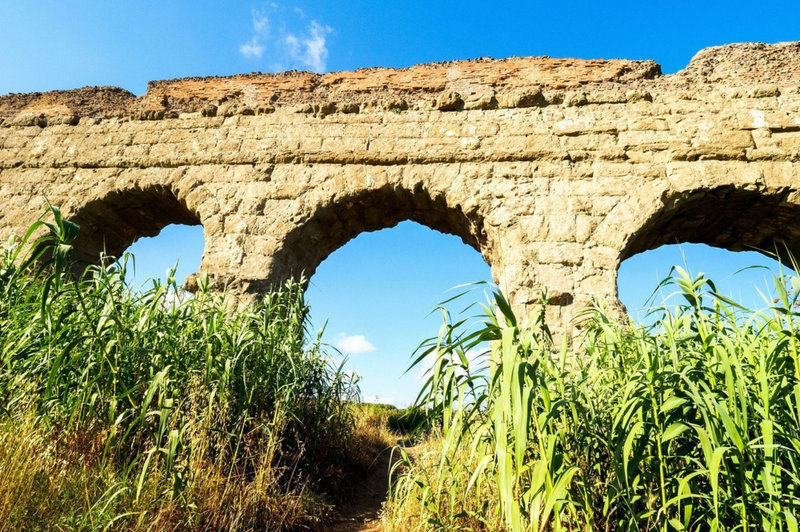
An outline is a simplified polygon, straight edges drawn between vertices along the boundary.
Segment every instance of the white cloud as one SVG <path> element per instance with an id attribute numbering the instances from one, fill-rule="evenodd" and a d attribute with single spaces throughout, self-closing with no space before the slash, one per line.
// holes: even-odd
<path id="1" fill-rule="evenodd" d="M 264 52 L 265 48 L 259 41 L 258 37 L 253 37 L 250 41 L 244 44 L 240 45 L 239 50 L 240 54 L 248 58 L 261 58 Z"/>
<path id="2" fill-rule="evenodd" d="M 253 8 L 251 12 L 253 30 L 255 34 L 249 41 L 239 46 L 239 50 L 240 54 L 247 58 L 255 59 L 259 59 L 264 55 L 265 47 L 262 42 L 262 38 L 268 36 L 270 32 L 270 21 L 268 17 L 263 11 Z"/>
<path id="3" fill-rule="evenodd" d="M 334 345 L 343 353 L 356 355 L 368 353 L 375 351 L 376 347 L 366 339 L 364 335 L 347 335 L 344 333 L 339 333 L 334 340 Z"/>
<path id="4" fill-rule="evenodd" d="M 315 20 L 306 21 L 306 15 L 300 8 L 285 9 L 274 2 L 252 9 L 252 27 L 253 35 L 250 40 L 239 46 L 239 53 L 249 59 L 260 59 L 268 51 L 273 67 L 281 68 L 285 63 L 290 68 L 308 69 L 320 73 L 326 71 L 328 54 L 327 36 L 333 32 L 332 28 Z"/>
<path id="5" fill-rule="evenodd" d="M 254 8 L 252 11 L 252 18 L 253 28 L 255 32 L 264 35 L 268 34 L 270 29 L 269 19 L 263 11 L 259 11 Z"/>
<path id="6" fill-rule="evenodd" d="M 333 30 L 329 27 L 320 24 L 313 19 L 308 29 L 308 36 L 301 41 L 303 46 L 303 53 L 295 58 L 316 72 L 321 72 L 325 71 L 328 52 L 326 44 L 326 36 Z"/>
<path id="7" fill-rule="evenodd" d="M 290 34 L 285 37 L 284 42 L 291 56 L 297 58 L 300 54 L 300 43 L 297 37 L 292 34 Z"/>

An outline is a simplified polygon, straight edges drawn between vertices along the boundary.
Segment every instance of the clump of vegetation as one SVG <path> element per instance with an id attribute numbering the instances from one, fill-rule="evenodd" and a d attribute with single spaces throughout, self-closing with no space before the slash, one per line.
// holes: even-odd
<path id="1" fill-rule="evenodd" d="M 375 403 L 361 403 L 358 408 L 362 415 L 367 416 L 372 419 L 373 423 L 387 428 L 395 437 L 400 436 L 408 436 L 424 432 L 429 429 L 428 418 L 424 409 L 414 405 L 407 408 L 399 408 L 389 404 Z"/>
<path id="2" fill-rule="evenodd" d="M 324 521 L 339 487 L 366 461 L 370 440 L 358 435 L 352 401 L 358 397 L 356 384 L 320 350 L 318 341 L 308 344 L 301 283 L 289 283 L 251 307 L 234 313 L 202 283 L 194 297 L 176 298 L 179 290 L 174 278 L 136 293 L 125 284 L 125 264 L 104 260 L 77 275 L 69 257 L 78 228 L 52 207 L 53 221 L 38 221 L 23 238 L 11 241 L 0 254 L 0 530 L 284 530 L 313 526 Z"/>
<path id="3" fill-rule="evenodd" d="M 441 334 L 419 358 L 436 357 L 425 390 L 424 407 L 441 424 L 412 461 L 407 455 L 385 519 L 387 530 L 506 530 L 510 531 L 577 530 L 651 531 L 660 530 L 742 530 L 797 531 L 800 506 L 800 319 L 798 306 L 799 280 L 776 279 L 777 297 L 768 312 L 749 312 L 718 294 L 710 281 L 701 276 L 692 278 L 679 268 L 669 282 L 677 287 L 684 303 L 657 310 L 653 326 L 626 326 L 612 320 L 600 305 L 589 314 L 581 344 L 555 346 L 541 311 L 526 325 L 519 323 L 502 295 L 497 292 L 479 330 L 467 330 L 446 318 Z M 488 340 L 492 348 L 476 367 L 465 354 Z"/>
<path id="4" fill-rule="evenodd" d="M 351 463 L 358 464 L 354 467 L 364 473 L 369 472 L 376 464 L 381 454 L 390 453 L 398 441 L 398 434 L 388 428 L 388 420 L 392 412 L 399 410 L 392 405 L 359 402 L 351 404 L 355 422 L 355 431 L 348 450 Z"/>
<path id="5" fill-rule="evenodd" d="M 125 264 L 103 260 L 77 275 L 69 257 L 78 228 L 52 210 L 53 222 L 38 221 L 22 239 L 11 241 L 0 254 L 0 530 L 267 530 L 318 529 L 349 478 L 366 470 L 399 433 L 425 428 L 423 444 L 403 459 L 384 518 L 385 530 L 557 531 L 758 530 L 797 532 L 800 498 L 800 280 L 777 278 L 774 306 L 766 312 L 749 312 L 716 293 L 713 282 L 678 271 L 671 280 L 684 302 L 658 310 L 650 327 L 617 324 L 599 305 L 587 315 L 582 340 L 555 345 L 541 310 L 526 323 L 519 323 L 502 295 L 496 292 L 478 330 L 449 320 L 416 361 L 435 358 L 418 407 L 401 411 L 387 405 L 358 405 L 356 384 L 309 339 L 301 283 L 289 283 L 254 306 L 234 313 L 203 282 L 194 297 L 181 298 L 174 278 L 136 293 L 124 283 Z M 466 356 L 487 343 L 492 347 L 477 361 Z"/>
<path id="6" fill-rule="evenodd" d="M 405 435 L 422 432 L 430 428 L 428 416 L 425 410 L 415 405 L 409 407 L 392 413 L 387 417 L 387 424 L 390 429 L 400 434 Z"/>

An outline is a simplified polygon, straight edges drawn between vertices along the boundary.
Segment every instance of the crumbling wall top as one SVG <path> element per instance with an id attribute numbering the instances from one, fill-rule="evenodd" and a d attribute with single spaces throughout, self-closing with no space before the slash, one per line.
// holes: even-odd
<path id="1" fill-rule="evenodd" d="M 403 69 L 371 68 L 325 74 L 292 71 L 276 74 L 243 74 L 227 77 L 201 77 L 149 82 L 146 94 L 138 98 L 126 90 L 110 87 L 90 87 L 68 91 L 0 96 L 0 120 L 7 125 L 46 125 L 50 123 L 77 123 L 80 117 L 158 119 L 178 116 L 182 113 L 200 113 L 205 116 L 270 113 L 281 107 L 324 116 L 333 112 L 351 113 L 375 110 L 437 109 L 443 111 L 540 106 L 564 102 L 564 91 L 592 92 L 638 89 L 667 91 L 682 87 L 725 86 L 740 87 L 771 83 L 800 86 L 800 41 L 779 44 L 743 43 L 708 48 L 699 52 L 685 69 L 673 75 L 662 76 L 660 66 L 653 61 L 560 59 L 545 57 L 518 57 L 496 60 L 487 58 L 417 65 Z"/>
<path id="2" fill-rule="evenodd" d="M 107 118 L 127 115 L 135 104 L 137 100 L 136 96 L 127 90 L 114 87 L 87 87 L 79 89 L 56 91 L 43 93 L 11 94 L 0 96 L 0 119 L 23 115 L 50 117 L 96 117 Z"/>
<path id="3" fill-rule="evenodd" d="M 800 86 L 800 41 L 771 44 L 757 43 L 737 43 L 706 48 L 697 53 L 684 70 L 667 77 L 679 81 L 685 80 L 693 84 L 719 84 L 729 86 L 744 86 L 771 83 L 776 83 L 786 86 Z"/>

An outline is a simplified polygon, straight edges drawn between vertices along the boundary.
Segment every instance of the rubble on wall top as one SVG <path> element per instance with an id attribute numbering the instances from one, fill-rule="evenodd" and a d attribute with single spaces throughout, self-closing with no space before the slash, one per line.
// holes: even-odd
<path id="1" fill-rule="evenodd" d="M 628 96 L 618 98 L 618 103 L 647 99 L 642 91 L 665 91 L 687 87 L 710 86 L 744 87 L 762 84 L 800 85 L 800 41 L 776 44 L 740 43 L 704 49 L 696 55 L 685 69 L 675 74 L 663 76 L 659 65 L 653 61 L 561 59 L 545 57 L 515 57 L 496 60 L 487 58 L 416 65 L 402 69 L 370 68 L 324 74 L 293 71 L 276 74 L 243 74 L 227 77 L 200 77 L 150 82 L 146 93 L 139 98 L 124 89 L 109 87 L 89 87 L 75 90 L 25 94 L 12 94 L 0 97 L 0 119 L 7 125 L 44 125 L 60 123 L 72 124 L 83 118 L 108 118 L 129 117 L 141 120 L 171 118 L 186 113 L 197 113 L 205 116 L 265 114 L 281 108 L 321 116 L 335 112 L 347 113 L 425 109 L 445 111 L 541 106 L 554 104 L 579 105 L 594 101 L 582 95 L 615 90 Z"/>

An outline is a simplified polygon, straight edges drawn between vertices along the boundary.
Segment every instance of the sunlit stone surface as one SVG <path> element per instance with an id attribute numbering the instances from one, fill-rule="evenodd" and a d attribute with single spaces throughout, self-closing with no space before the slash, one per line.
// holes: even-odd
<path id="1" fill-rule="evenodd" d="M 481 253 L 517 308 L 524 311 L 548 286 L 553 319 L 577 310 L 597 295 L 616 302 L 617 267 L 628 256 L 666 243 L 699 242 L 736 250 L 751 246 L 774 250 L 773 239 L 781 239 L 800 256 L 800 43 L 738 44 L 702 50 L 682 72 L 664 77 L 654 62 L 519 58 L 421 65 L 402 70 L 370 69 L 321 75 L 297 72 L 154 82 L 140 99 L 121 89 L 102 88 L 0 97 L 0 238 L 21 232 L 43 212 L 46 198 L 83 226 L 77 247 L 81 258 L 93 261 L 101 250 L 118 255 L 138 237 L 152 235 L 168 224 L 203 224 L 206 240 L 201 270 L 245 299 L 288 277 L 304 273 L 308 277 L 328 255 L 361 232 L 382 229 L 409 219 L 458 236 Z"/>

